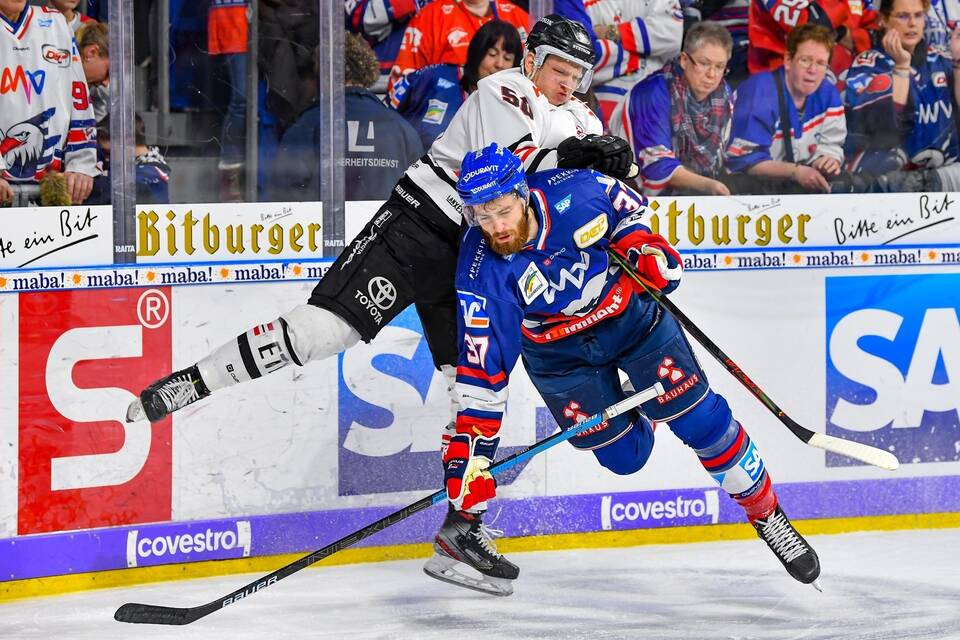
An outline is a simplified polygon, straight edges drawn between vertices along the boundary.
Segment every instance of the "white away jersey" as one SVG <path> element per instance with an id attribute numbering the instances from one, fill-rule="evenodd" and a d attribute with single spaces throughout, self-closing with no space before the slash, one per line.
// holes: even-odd
<path id="1" fill-rule="evenodd" d="M 78 54 L 72 31 L 61 13 L 44 8 L 27 5 L 16 24 L 0 18 L 0 60 L 4 66 L 0 70 L 0 170 L 4 179 L 11 182 L 38 181 L 47 170 L 77 172 L 92 176 L 97 175 L 96 162 L 95 122 L 84 73 Z"/>
<path id="2" fill-rule="evenodd" d="M 461 217 L 460 204 L 455 185 L 463 157 L 470 151 L 480 149 L 494 142 L 511 149 L 523 162 L 528 172 L 557 167 L 556 146 L 570 136 L 602 133 L 602 123 L 584 102 L 574 99 L 561 106 L 552 106 L 547 99 L 517 67 L 493 74 L 481 80 L 476 91 L 470 95 L 451 121 L 445 132 L 435 141 L 426 155 L 407 170 L 406 175 L 428 194 L 450 219 L 459 225 Z"/>

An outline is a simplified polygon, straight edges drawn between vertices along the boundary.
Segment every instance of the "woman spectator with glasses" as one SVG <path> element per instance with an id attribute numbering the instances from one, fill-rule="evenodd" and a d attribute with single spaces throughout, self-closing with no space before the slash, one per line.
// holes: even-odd
<path id="1" fill-rule="evenodd" d="M 805 24 L 791 31 L 787 38 L 787 51 L 782 68 L 752 76 L 738 88 L 733 115 L 731 141 L 726 152 L 727 167 L 734 172 L 748 174 L 752 179 L 743 181 L 744 187 L 737 191 L 763 193 L 830 192 L 829 181 L 840 174 L 844 157 L 843 148 L 846 136 L 844 109 L 838 90 L 826 77 L 835 38 L 829 29 L 821 25 Z"/>
<path id="2" fill-rule="evenodd" d="M 881 20 L 884 30 L 880 47 L 864 52 L 856 58 L 848 73 L 846 99 L 850 115 L 852 163 L 851 170 L 876 177 L 871 191 L 960 191 L 960 167 L 956 116 L 960 93 L 960 34 L 954 31 L 950 40 L 951 60 L 939 46 L 928 46 L 924 38 L 925 19 L 929 8 L 929 0 L 882 0 L 880 7 Z"/>
<path id="3" fill-rule="evenodd" d="M 683 50 L 679 57 L 633 87 L 624 103 L 614 111 L 610 124 L 611 132 L 629 140 L 641 167 L 640 179 L 642 191 L 648 195 L 698 193 L 729 196 L 730 191 L 720 179 L 723 163 L 723 151 L 728 139 L 732 109 L 730 88 L 724 80 L 733 45 L 729 32 L 720 24 L 713 22 L 700 22 L 691 27 L 686 36 Z"/>
<path id="4" fill-rule="evenodd" d="M 462 68 L 455 64 L 438 64 L 425 67 L 404 76 L 391 86 L 388 96 L 388 104 L 399 113 L 417 130 L 424 148 L 428 149 L 436 138 L 444 131 L 456 112 L 469 94 L 475 91 L 479 80 L 498 71 L 519 66 L 522 55 L 522 45 L 519 32 L 512 24 L 498 20 L 493 20 L 483 25 L 472 38 L 468 47 L 466 63 Z"/>

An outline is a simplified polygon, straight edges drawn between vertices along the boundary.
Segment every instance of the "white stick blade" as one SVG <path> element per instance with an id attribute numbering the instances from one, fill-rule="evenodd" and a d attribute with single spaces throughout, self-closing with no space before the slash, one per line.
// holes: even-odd
<path id="1" fill-rule="evenodd" d="M 855 459 L 877 467 L 893 471 L 899 468 L 899 461 L 892 453 L 867 445 L 819 433 L 815 433 L 809 440 L 809 444 L 815 447 Z"/>

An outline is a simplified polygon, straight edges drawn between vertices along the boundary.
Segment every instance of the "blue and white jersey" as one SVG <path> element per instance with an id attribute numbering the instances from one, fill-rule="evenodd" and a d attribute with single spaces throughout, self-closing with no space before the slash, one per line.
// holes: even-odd
<path id="1" fill-rule="evenodd" d="M 464 233 L 458 264 L 456 283 L 461 310 L 458 325 L 461 341 L 456 383 L 463 404 L 457 419 L 459 433 L 466 429 L 489 436 L 497 433 L 506 404 L 508 378 L 521 351 L 523 338 L 540 344 L 560 340 L 623 313 L 634 294 L 629 279 L 615 266 L 611 266 L 606 250 L 612 242 L 635 234 L 649 234 L 649 229 L 641 222 L 646 202 L 643 197 L 619 181 L 590 170 L 568 170 L 554 169 L 529 176 L 530 206 L 540 226 L 536 236 L 520 251 L 506 258 L 492 251 L 477 226 Z"/>
<path id="2" fill-rule="evenodd" d="M 655 196 L 662 192 L 678 169 L 683 165 L 684 158 L 678 157 L 674 147 L 674 132 L 672 128 L 672 106 L 669 87 L 661 70 L 637 84 L 629 93 L 627 100 L 616 110 L 609 124 L 610 132 L 627 140 L 633 149 L 640 168 L 640 180 L 644 195 Z M 722 140 L 724 147 L 730 138 L 730 119 L 724 125 Z M 726 90 L 729 97 L 729 86 Z"/>
<path id="3" fill-rule="evenodd" d="M 852 170 L 876 173 L 897 169 L 903 164 L 907 168 L 935 168 L 958 161 L 958 141 L 953 94 L 952 64 L 939 47 L 928 47 L 926 56 L 915 54 L 913 58 L 908 102 L 904 109 L 897 110 L 893 101 L 893 60 L 884 51 L 873 49 L 864 52 L 855 59 L 847 77 L 846 101 L 850 109 L 851 151 L 853 155 L 851 166 Z"/>
<path id="4" fill-rule="evenodd" d="M 438 64 L 425 67 L 404 76 L 392 84 L 388 96 L 388 104 L 407 120 L 419 134 L 424 149 L 429 149 L 435 139 L 446 130 L 448 124 L 465 100 L 467 95 L 460 86 L 462 71 L 458 65 L 450 64 Z"/>
<path id="5" fill-rule="evenodd" d="M 960 25 L 960 0 L 932 0 L 928 11 L 924 33 L 924 40 L 931 46 L 940 48 L 948 53 L 950 49 L 950 34 Z"/>
<path id="6" fill-rule="evenodd" d="M 767 160 L 785 160 L 783 132 L 780 122 L 780 111 L 774 74 L 779 74 L 783 80 L 784 71 L 782 67 L 775 71 L 752 75 L 738 87 L 735 98 L 730 143 L 726 151 L 726 165 L 732 173 L 744 172 L 754 165 Z M 829 156 L 843 163 L 844 155 L 843 147 L 847 133 L 844 109 L 838 90 L 828 79 L 824 79 L 819 88 L 807 98 L 801 115 L 784 86 L 784 98 L 790 121 L 794 162 L 806 164 L 821 156 Z"/>

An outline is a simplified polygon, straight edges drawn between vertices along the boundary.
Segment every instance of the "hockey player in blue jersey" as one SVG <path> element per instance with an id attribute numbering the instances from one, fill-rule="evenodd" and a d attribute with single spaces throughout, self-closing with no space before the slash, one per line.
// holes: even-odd
<path id="1" fill-rule="evenodd" d="M 849 115 L 853 171 L 866 173 L 877 177 L 873 191 L 955 191 L 960 189 L 960 141 L 957 131 L 956 111 L 960 92 L 960 32 L 952 34 L 949 52 L 924 42 L 924 28 L 929 0 L 881 0 L 879 10 L 884 31 L 880 46 L 861 53 L 854 61 L 847 76 L 846 99 Z"/>
<path id="2" fill-rule="evenodd" d="M 435 539 L 435 554 L 423 568 L 432 577 L 497 595 L 508 595 L 520 570 L 496 551 L 491 532 L 482 525 L 482 514 L 497 485 L 486 469 L 494 460 L 510 374 L 518 357 L 561 428 L 567 427 L 625 398 L 617 369 L 624 371 L 638 390 L 659 381 L 667 391 L 642 405 L 643 412 L 623 414 L 571 438 L 574 448 L 591 452 L 602 466 L 622 476 L 642 469 L 654 445 L 654 422 L 668 422 L 672 431 L 698 454 L 701 464 L 744 510 L 750 522 L 794 578 L 804 583 L 815 583 L 821 571 L 816 553 L 792 526 L 780 506 L 756 445 L 732 414 L 725 399 L 712 391 L 678 323 L 648 297 L 635 291 L 628 276 L 612 263 L 606 251 L 613 246 L 628 257 L 639 273 L 665 293 L 678 286 L 682 271 L 680 256 L 668 242 L 644 225 L 645 199 L 620 181 L 589 170 L 547 170 L 525 178 L 520 160 L 495 143 L 464 158 L 458 185 L 469 227 L 463 237 L 455 281 L 461 310 L 458 326 L 461 343 L 456 382 L 461 404 L 455 425 L 445 436 L 443 458 L 450 509 Z M 466 563 L 483 575 L 478 579 L 460 572 L 456 563 Z"/>

